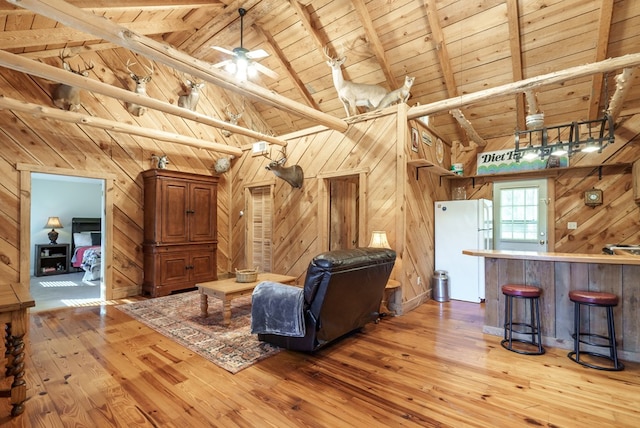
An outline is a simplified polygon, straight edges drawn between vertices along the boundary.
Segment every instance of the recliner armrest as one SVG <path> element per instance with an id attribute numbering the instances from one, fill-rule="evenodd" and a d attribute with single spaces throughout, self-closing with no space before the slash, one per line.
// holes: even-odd
<path id="1" fill-rule="evenodd" d="M 305 325 L 303 312 L 304 308 L 304 297 L 302 288 L 269 281 L 263 281 L 257 285 L 252 294 L 252 311 L 251 334 L 274 334 L 293 337 L 305 337 Z"/>

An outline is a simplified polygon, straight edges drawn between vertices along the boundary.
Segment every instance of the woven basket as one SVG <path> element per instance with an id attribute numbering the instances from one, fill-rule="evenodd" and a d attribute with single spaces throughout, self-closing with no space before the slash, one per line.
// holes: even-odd
<path id="1" fill-rule="evenodd" d="M 258 273 L 256 269 L 249 269 L 237 270 L 236 268 L 236 282 L 243 283 L 255 282 L 257 279 L 257 275 Z"/>

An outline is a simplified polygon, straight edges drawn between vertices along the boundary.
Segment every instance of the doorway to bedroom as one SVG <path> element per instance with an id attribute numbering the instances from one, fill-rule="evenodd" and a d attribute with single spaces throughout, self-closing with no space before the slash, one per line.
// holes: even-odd
<path id="1" fill-rule="evenodd" d="M 104 290 L 103 271 L 100 256 L 105 244 L 103 237 L 104 217 L 104 194 L 105 180 L 101 179 L 41 173 L 35 173 L 31 174 L 30 274 L 30 291 L 36 302 L 36 310 L 51 309 L 60 307 L 92 305 L 104 301 Z M 82 252 L 85 254 L 83 266 Z"/>

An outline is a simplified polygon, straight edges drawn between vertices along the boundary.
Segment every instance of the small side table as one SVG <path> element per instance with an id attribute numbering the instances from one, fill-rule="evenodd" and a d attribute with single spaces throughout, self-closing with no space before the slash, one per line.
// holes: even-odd
<path id="1" fill-rule="evenodd" d="M 381 317 L 388 316 L 395 316 L 395 312 L 391 311 L 388 307 L 388 302 L 391 296 L 401 285 L 399 281 L 391 279 L 389 279 L 385 288 L 384 293 L 379 312 Z"/>

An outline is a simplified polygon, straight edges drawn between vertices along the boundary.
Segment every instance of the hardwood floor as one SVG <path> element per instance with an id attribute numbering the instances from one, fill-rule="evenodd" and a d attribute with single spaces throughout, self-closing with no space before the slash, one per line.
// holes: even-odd
<path id="1" fill-rule="evenodd" d="M 208 426 L 271 427 L 307 426 L 312 427 L 365 426 L 513 427 L 520 426 L 568 427 L 587 426 L 610 427 L 637 427 L 640 420 L 640 364 L 627 362 L 623 372 L 605 372 L 587 369 L 567 359 L 566 350 L 550 349 L 543 356 L 523 356 L 501 349 L 498 337 L 482 334 L 482 311 L 479 305 L 460 302 L 439 304 L 432 301 L 401 317 L 383 319 L 379 324 L 369 324 L 363 331 L 313 355 L 285 351 L 233 375 L 176 344 L 110 306 L 72 308 L 31 313 L 29 356 L 27 363 L 28 398 L 25 414 L 10 420 L 8 399 L 0 398 L 0 427 L 204 427 Z"/>

